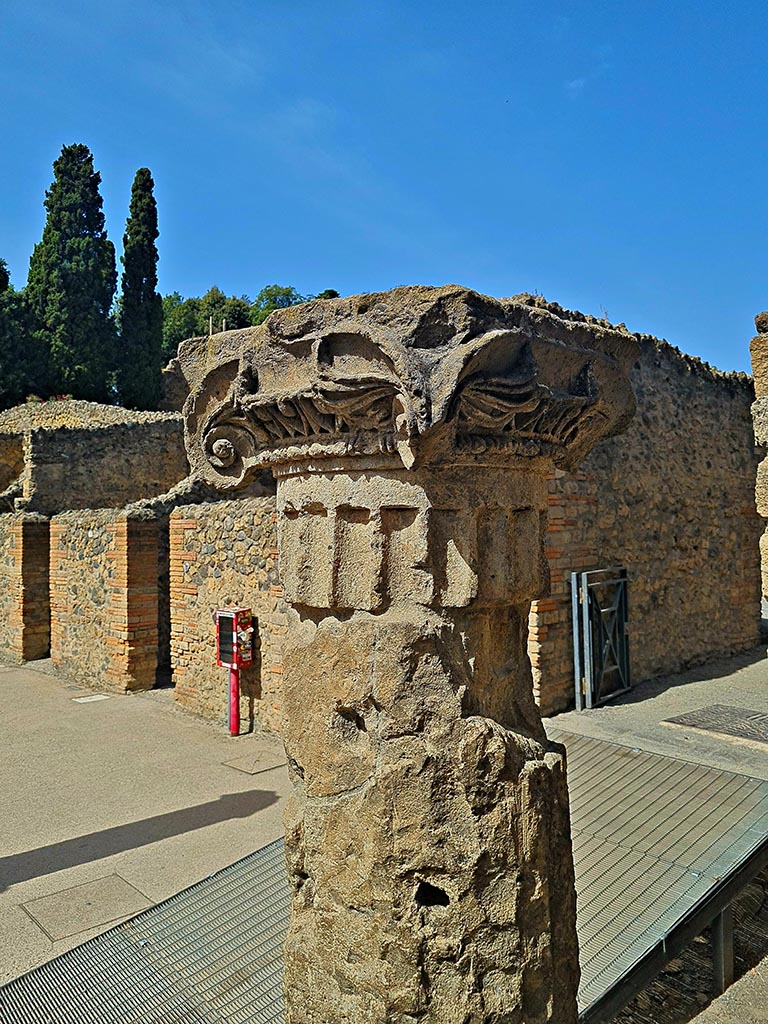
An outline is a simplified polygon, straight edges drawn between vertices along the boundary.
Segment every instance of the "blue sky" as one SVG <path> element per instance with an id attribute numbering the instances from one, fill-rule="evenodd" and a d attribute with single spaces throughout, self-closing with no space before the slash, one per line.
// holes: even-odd
<path id="1" fill-rule="evenodd" d="M 44 222 L 42 202 L 61 145 L 81 141 L 92 149 L 100 173 L 109 235 L 120 249 L 133 173 L 147 165 L 155 176 L 160 222 L 160 288 L 194 296 L 215 283 L 228 293 L 255 295 L 265 283 L 291 284 L 304 294 L 332 287 L 345 294 L 411 283 L 461 283 L 496 296 L 528 291 L 665 338 L 724 369 L 747 369 L 753 315 L 768 306 L 768 150 L 767 85 L 768 5 L 763 2 L 452 2 L 278 2 L 0 0 L 0 80 L 4 147 L 0 170 L 0 251 L 20 287 Z"/>

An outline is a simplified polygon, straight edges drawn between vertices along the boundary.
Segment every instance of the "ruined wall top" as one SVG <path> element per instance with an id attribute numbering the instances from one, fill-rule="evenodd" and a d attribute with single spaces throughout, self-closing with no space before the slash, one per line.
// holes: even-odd
<path id="1" fill-rule="evenodd" d="M 98 428 L 120 424 L 143 423 L 161 420 L 178 420 L 178 414 L 166 412 L 144 412 L 82 400 L 67 399 L 42 402 L 29 402 L 0 412 L 0 434 L 22 434 L 31 430 L 69 428 L 79 429 Z"/>
<path id="2" fill-rule="evenodd" d="M 705 381 L 737 389 L 750 389 L 752 385 L 752 375 L 739 371 L 723 371 L 697 356 L 689 355 L 665 339 L 641 332 L 632 333 L 646 355 L 651 349 L 655 349 L 661 359 L 675 363 L 682 369 Z M 562 319 L 580 322 L 598 327 L 622 331 L 627 331 L 625 323 L 613 324 L 607 319 L 600 318 L 565 308 L 557 303 L 546 300 L 543 296 L 526 293 L 522 293 L 512 297 L 510 301 L 550 311 Z M 767 320 L 764 321 L 768 328 L 768 314 L 759 314 Z"/>
<path id="3" fill-rule="evenodd" d="M 768 312 L 761 312 L 755 316 L 755 324 L 758 334 L 751 340 L 750 349 L 756 396 L 761 402 L 768 396 Z M 764 437 L 760 436 L 757 441 L 762 444 L 766 443 Z"/>
<path id="4" fill-rule="evenodd" d="M 392 455 L 407 466 L 470 456 L 503 463 L 511 456 L 551 458 L 557 465 L 574 465 L 599 438 L 623 429 L 635 408 L 626 374 L 637 355 L 636 339 L 628 331 L 590 320 L 568 320 L 551 310 L 512 299 L 494 299 L 454 285 L 439 288 L 407 287 L 343 299 L 319 300 L 276 312 L 261 327 L 183 344 L 178 357 L 192 392 L 184 408 L 188 451 L 194 472 L 223 490 L 240 486 L 264 465 L 279 467 L 302 459 L 325 460 L 352 455 Z"/>

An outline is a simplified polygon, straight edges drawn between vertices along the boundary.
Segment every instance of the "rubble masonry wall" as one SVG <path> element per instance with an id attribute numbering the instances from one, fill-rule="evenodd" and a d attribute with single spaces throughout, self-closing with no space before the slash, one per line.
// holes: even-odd
<path id="1" fill-rule="evenodd" d="M 52 518 L 50 529 L 51 661 L 69 677 L 95 687 L 121 692 L 151 688 L 156 682 L 158 659 L 158 521 L 154 518 L 112 509 L 69 512 Z"/>
<path id="2" fill-rule="evenodd" d="M 183 423 L 176 415 L 161 419 L 91 428 L 35 428 L 24 437 L 25 457 L 22 504 L 25 510 L 51 514 L 64 510 L 113 508 L 160 495 L 169 490 L 187 475 L 188 467 L 183 440 Z"/>
<path id="3" fill-rule="evenodd" d="M 229 605 L 252 607 L 258 631 L 254 643 L 254 666 L 241 672 L 241 721 L 247 724 L 252 717 L 271 730 L 279 731 L 282 718 L 281 678 L 282 674 L 282 638 L 286 631 L 285 607 L 278 577 L 275 498 L 270 496 L 179 507 L 170 516 L 171 656 L 176 701 L 186 709 L 218 721 L 226 720 L 226 670 L 216 667 L 214 610 Z"/>
<path id="4" fill-rule="evenodd" d="M 545 714 L 573 706 L 570 572 L 624 565 L 629 574 L 630 654 L 634 682 L 674 672 L 712 657 L 745 650 L 758 642 L 760 617 L 760 522 L 755 508 L 754 483 L 757 464 L 750 413 L 753 391 L 751 379 L 742 374 L 724 374 L 656 339 L 640 338 L 640 358 L 631 376 L 638 406 L 634 419 L 625 435 L 600 443 L 575 474 L 556 473 L 550 481 L 547 555 L 552 581 L 550 597 L 532 605 L 529 642 L 537 699 Z"/>
<path id="5" fill-rule="evenodd" d="M 616 564 L 627 566 L 629 579 L 632 672 L 635 681 L 678 670 L 711 657 L 747 649 L 758 641 L 760 581 L 759 539 L 762 527 L 754 506 L 756 459 L 750 415 L 753 387 L 745 375 L 723 374 L 655 339 L 640 338 L 641 357 L 631 376 L 639 409 L 626 435 L 603 442 L 574 474 L 555 473 L 549 483 L 547 553 L 552 584 L 551 595 L 531 607 L 529 643 L 537 698 L 545 714 L 573 705 L 570 572 Z M 168 664 L 168 614 L 161 609 L 171 601 L 170 656 L 178 704 L 206 717 L 222 721 L 226 713 L 224 670 L 215 667 L 212 610 L 229 603 L 250 605 L 259 621 L 258 660 L 244 686 L 243 722 L 250 716 L 279 731 L 282 709 L 280 689 L 285 612 L 278 572 L 274 497 L 261 497 L 183 506 L 170 515 L 170 549 L 162 521 L 113 508 L 126 492 L 167 490 L 186 470 L 179 418 L 154 415 L 145 422 L 111 425 L 108 435 L 97 429 L 35 427 L 29 436 L 38 438 L 36 472 L 56 466 L 44 492 L 66 502 L 110 503 L 106 510 L 84 509 L 54 516 L 51 527 L 52 660 L 74 677 L 123 690 L 154 686 L 159 661 Z M 0 515 L 0 650 L 16 658 L 43 657 L 48 645 L 47 523 L 40 515 Z M 161 571 L 170 556 L 170 584 Z"/>

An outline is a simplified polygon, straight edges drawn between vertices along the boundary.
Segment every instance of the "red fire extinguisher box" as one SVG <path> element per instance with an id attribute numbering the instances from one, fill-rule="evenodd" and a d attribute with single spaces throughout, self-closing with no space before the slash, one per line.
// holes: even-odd
<path id="1" fill-rule="evenodd" d="M 217 664 L 222 667 L 237 668 L 247 667 L 253 664 L 253 636 L 254 632 L 252 611 L 248 608 L 228 608 L 217 610 L 215 614 L 216 628 L 216 648 Z"/>

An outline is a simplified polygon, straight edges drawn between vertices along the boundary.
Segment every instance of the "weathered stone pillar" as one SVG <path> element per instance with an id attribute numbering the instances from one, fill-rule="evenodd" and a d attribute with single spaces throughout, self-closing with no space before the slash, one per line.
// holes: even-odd
<path id="1" fill-rule="evenodd" d="M 755 401 L 752 407 L 752 412 L 755 440 L 763 451 L 768 447 L 768 312 L 762 312 L 755 317 L 755 322 L 758 333 L 752 340 L 750 346 L 755 392 Z M 768 519 L 768 458 L 763 458 L 758 467 L 755 492 L 757 513 L 764 519 Z M 762 587 L 762 598 L 768 598 L 768 530 L 764 530 L 760 540 Z"/>
<path id="2" fill-rule="evenodd" d="M 288 1024 L 540 1024 L 576 1022 L 577 957 L 573 874 L 563 750 L 547 742 L 533 699 L 526 645 L 529 604 L 548 587 L 543 547 L 548 471 L 552 463 L 573 464 L 601 437 L 624 427 L 634 406 L 625 373 L 636 351 L 630 334 L 563 319 L 549 308 L 492 300 L 456 287 L 408 290 L 305 305 L 279 314 L 244 341 L 239 362 L 220 365 L 193 393 L 186 410 L 192 464 L 212 482 L 235 487 L 260 467 L 271 464 L 277 478 L 280 573 L 293 617 L 284 651 L 285 741 L 294 788 L 285 838 L 293 897 L 284 979 Z"/>

